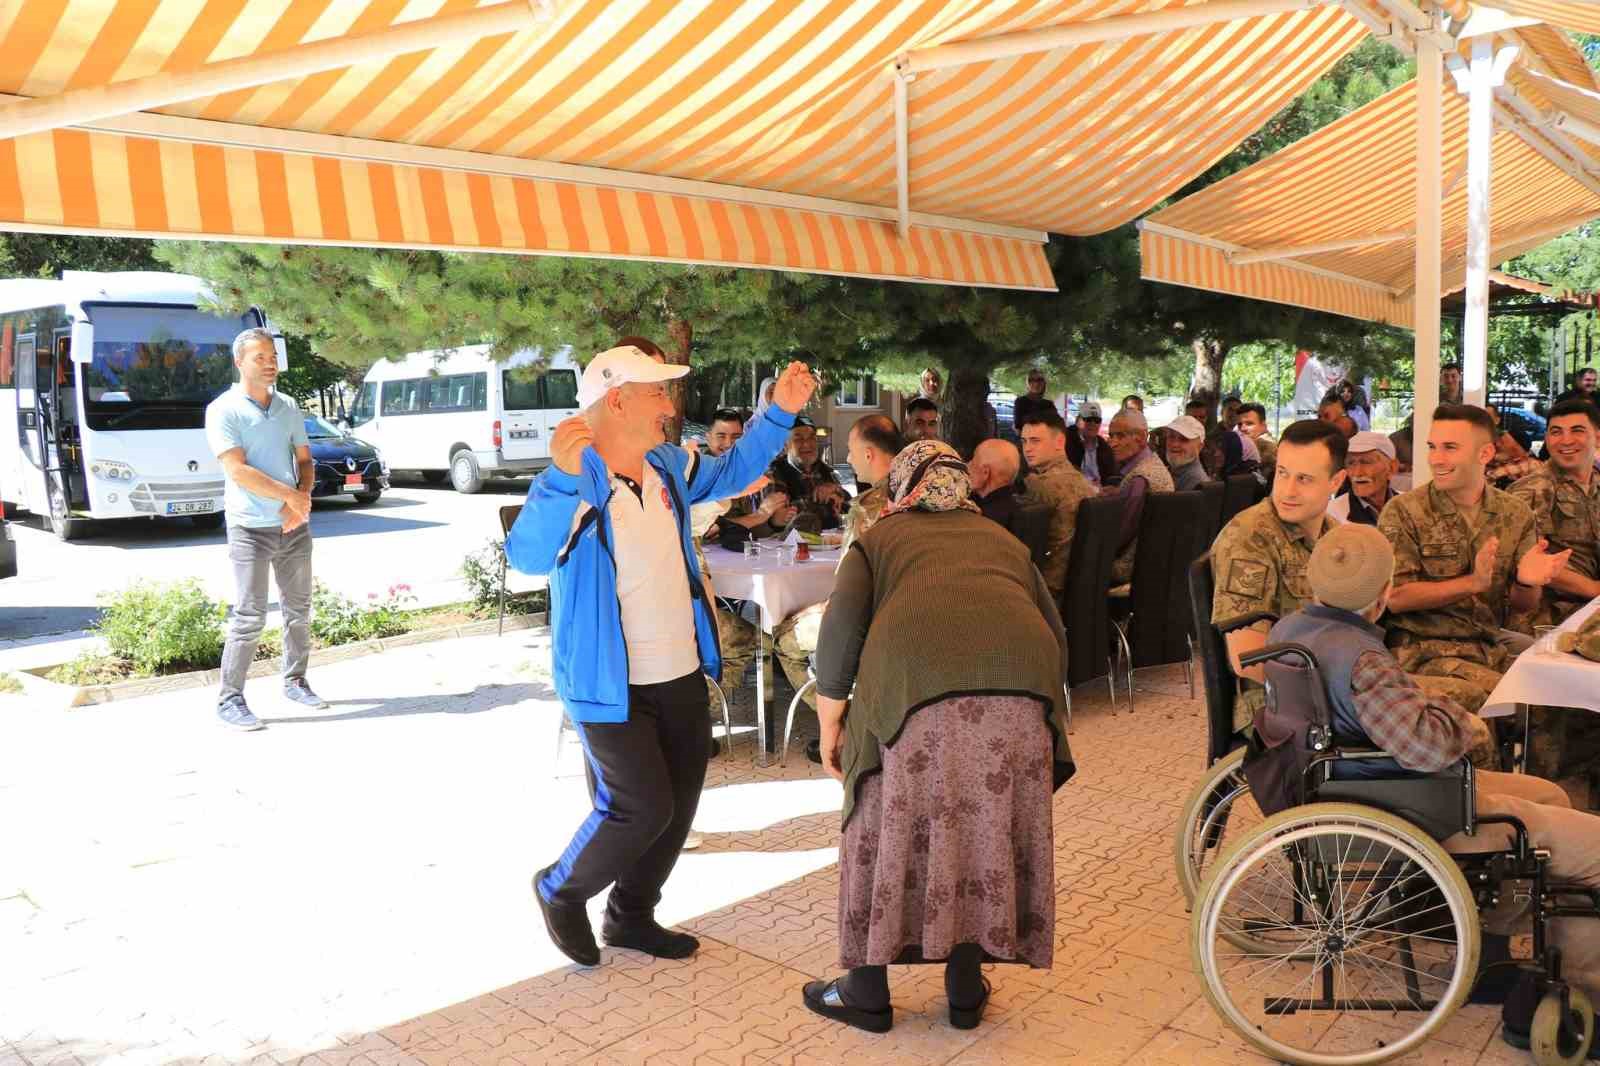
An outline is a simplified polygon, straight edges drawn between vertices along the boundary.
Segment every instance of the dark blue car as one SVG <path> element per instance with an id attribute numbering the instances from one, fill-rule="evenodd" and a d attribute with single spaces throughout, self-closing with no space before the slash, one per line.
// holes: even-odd
<path id="1" fill-rule="evenodd" d="M 307 416 L 304 422 L 314 466 L 313 498 L 326 497 L 349 493 L 362 505 L 374 504 L 389 486 L 389 467 L 375 447 L 343 432 L 329 422 L 314 416 Z"/>

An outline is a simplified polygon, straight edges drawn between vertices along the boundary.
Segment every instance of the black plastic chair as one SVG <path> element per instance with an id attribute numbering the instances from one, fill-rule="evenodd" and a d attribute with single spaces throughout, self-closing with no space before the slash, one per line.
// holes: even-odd
<path id="1" fill-rule="evenodd" d="M 1053 509 L 1048 503 L 1025 503 L 1019 505 L 1014 513 L 1010 530 L 1029 550 L 1034 565 L 1042 571 L 1047 560 L 1049 527 Z"/>
<path id="2" fill-rule="evenodd" d="M 1202 490 L 1170 493 L 1154 493 L 1147 496 L 1141 517 L 1132 578 L 1124 596 L 1112 601 L 1114 622 L 1128 662 L 1128 700 L 1133 707 L 1133 673 L 1136 669 L 1182 663 L 1193 696 L 1194 621 L 1190 612 L 1171 610 L 1174 603 L 1182 604 L 1187 596 L 1189 563 L 1209 548 L 1207 510 L 1211 502 Z"/>
<path id="3" fill-rule="evenodd" d="M 1233 728 L 1234 708 L 1239 692 L 1239 681 L 1232 667 L 1224 638 L 1211 622 L 1214 593 L 1214 582 L 1209 552 L 1196 559 L 1188 568 L 1189 594 L 1206 703 L 1208 730 L 1207 765 L 1212 765 L 1244 742 Z"/>
<path id="4" fill-rule="evenodd" d="M 1111 581 L 1111 570 L 1117 551 L 1126 501 L 1119 496 L 1085 498 L 1079 506 L 1060 610 L 1068 641 L 1067 701 L 1070 715 L 1070 689 L 1105 675 L 1115 713 L 1116 696 L 1108 593 Z"/>
<path id="5" fill-rule="evenodd" d="M 1223 522 L 1222 516 L 1224 506 L 1225 484 L 1221 482 L 1208 482 L 1199 489 L 1205 500 L 1204 520 L 1206 524 L 1206 538 L 1205 543 L 1208 548 L 1222 528 Z"/>
<path id="6" fill-rule="evenodd" d="M 1221 520 L 1221 525 L 1225 526 L 1233 517 L 1258 501 L 1263 487 L 1253 474 L 1239 474 L 1228 478 L 1224 483 L 1224 493 Z"/>

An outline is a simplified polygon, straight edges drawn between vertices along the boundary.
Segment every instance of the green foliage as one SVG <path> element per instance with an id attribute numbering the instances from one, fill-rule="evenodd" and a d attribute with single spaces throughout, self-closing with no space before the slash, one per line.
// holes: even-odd
<path id="1" fill-rule="evenodd" d="M 313 587 L 310 629 L 314 639 L 324 645 L 335 645 L 393 636 L 406 632 L 410 627 L 408 608 L 416 599 L 407 584 L 391 585 L 383 598 L 370 592 L 366 603 L 361 604 L 334 591 L 318 580 Z"/>
<path id="2" fill-rule="evenodd" d="M 154 242 L 142 239 L 94 237 L 51 234 L 0 233 L 0 277 L 57 278 L 66 269 L 100 271 L 162 270 L 166 268 L 153 257 Z"/>
<path id="3" fill-rule="evenodd" d="M 504 559 L 504 547 L 502 541 L 490 539 L 481 550 L 466 555 L 459 571 L 471 591 L 471 604 L 474 613 L 483 616 L 492 616 L 498 612 L 501 593 L 507 591 L 502 575 L 502 563 Z M 520 593 L 508 593 L 505 608 L 507 614 L 529 614 L 545 609 L 547 600 L 544 590 Z"/>
<path id="4" fill-rule="evenodd" d="M 227 605 L 209 599 L 198 581 L 192 579 L 166 584 L 136 582 L 121 592 L 101 596 L 102 616 L 93 628 L 106 642 L 113 655 L 128 662 L 138 674 L 148 675 L 188 668 L 211 668 L 219 664 L 224 641 L 223 623 L 227 612 Z"/>
<path id="5" fill-rule="evenodd" d="M 0 695 L 15 694 L 21 694 L 25 691 L 20 680 L 10 673 L 0 673 Z"/>

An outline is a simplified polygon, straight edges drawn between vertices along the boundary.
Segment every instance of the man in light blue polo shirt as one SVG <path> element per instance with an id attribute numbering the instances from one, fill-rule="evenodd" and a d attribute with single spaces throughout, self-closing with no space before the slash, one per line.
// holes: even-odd
<path id="1" fill-rule="evenodd" d="M 305 676 L 310 652 L 309 618 L 312 587 L 312 540 L 309 523 L 314 472 L 303 416 L 293 401 L 274 391 L 279 367 L 271 333 L 254 327 L 241 332 L 231 344 L 239 382 L 207 406 L 206 435 L 226 474 L 225 501 L 229 554 L 236 577 L 237 595 L 222 657 L 218 717 L 226 726 L 245 731 L 265 728 L 246 703 L 243 689 L 264 625 L 269 596 L 268 570 L 275 572 L 284 619 L 284 696 L 293 703 L 317 709 L 328 706 L 308 686 Z"/>

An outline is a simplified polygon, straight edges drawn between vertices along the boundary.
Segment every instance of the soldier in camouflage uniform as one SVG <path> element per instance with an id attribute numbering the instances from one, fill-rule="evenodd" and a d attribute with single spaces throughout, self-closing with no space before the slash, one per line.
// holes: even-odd
<path id="1" fill-rule="evenodd" d="M 1482 408 L 1445 404 L 1436 410 L 1428 442 L 1433 481 L 1390 500 L 1378 524 L 1395 549 L 1394 591 L 1386 618 L 1387 640 L 1401 665 L 1427 691 L 1452 697 L 1475 713 L 1499 681 L 1512 658 L 1531 643 L 1527 637 L 1504 628 L 1510 612 L 1535 608 L 1542 588 L 1565 566 L 1569 553 L 1547 554 L 1526 503 L 1487 484 L 1485 470 L 1494 453 L 1492 422 Z"/>
<path id="2" fill-rule="evenodd" d="M 867 481 L 871 487 L 857 496 L 846 513 L 844 538 L 839 558 L 878 520 L 887 501 L 886 483 L 889 470 L 904 441 L 893 421 L 884 415 L 867 415 L 857 421 L 848 433 L 848 461 L 860 481 Z M 815 652 L 827 603 L 823 602 L 800 610 L 776 626 L 772 638 L 779 663 L 790 683 L 798 691 L 803 688 L 809 677 L 810 656 Z M 806 703 L 815 710 L 815 696 L 814 689 L 805 692 Z"/>
<path id="3" fill-rule="evenodd" d="M 1594 467 L 1600 423 L 1600 412 L 1583 399 L 1570 399 L 1557 403 L 1549 412 L 1545 447 L 1550 459 L 1531 474 L 1516 481 L 1508 492 L 1530 505 L 1539 536 L 1547 538 L 1553 548 L 1572 550 L 1566 566 L 1546 587 L 1539 606 L 1527 616 L 1527 624 L 1559 624 L 1600 592 L 1600 485 Z M 1600 721 L 1588 715 L 1536 707 L 1529 756 L 1530 770 L 1555 779 L 1572 768 L 1589 766 L 1600 752 Z"/>
<path id="4" fill-rule="evenodd" d="M 1252 615 L 1265 614 L 1280 620 L 1313 601 L 1306 571 L 1317 538 L 1339 524 L 1326 514 L 1330 497 L 1343 481 L 1347 441 L 1331 425 L 1307 419 L 1285 429 L 1278 454 L 1291 475 L 1275 479 L 1271 496 L 1236 515 L 1217 536 L 1210 553 L 1214 587 L 1212 624 L 1223 630 Z M 1234 709 L 1234 730 L 1244 731 L 1264 702 L 1260 667 L 1240 671 L 1237 657 L 1264 645 L 1271 621 L 1261 621 L 1227 635 L 1230 656 L 1244 683 Z"/>
<path id="5" fill-rule="evenodd" d="M 1021 438 L 1021 450 L 1030 470 L 1024 478 L 1030 502 L 1048 505 L 1052 509 L 1047 539 L 1048 553 L 1043 573 L 1048 590 L 1059 600 L 1064 589 L 1079 503 L 1095 494 L 1094 487 L 1069 459 L 1066 450 L 1067 426 L 1053 406 L 1047 409 L 1036 409 L 1026 414 L 1017 428 Z"/>

